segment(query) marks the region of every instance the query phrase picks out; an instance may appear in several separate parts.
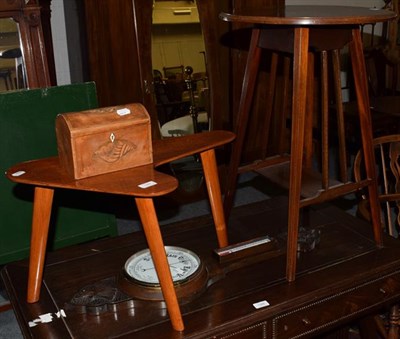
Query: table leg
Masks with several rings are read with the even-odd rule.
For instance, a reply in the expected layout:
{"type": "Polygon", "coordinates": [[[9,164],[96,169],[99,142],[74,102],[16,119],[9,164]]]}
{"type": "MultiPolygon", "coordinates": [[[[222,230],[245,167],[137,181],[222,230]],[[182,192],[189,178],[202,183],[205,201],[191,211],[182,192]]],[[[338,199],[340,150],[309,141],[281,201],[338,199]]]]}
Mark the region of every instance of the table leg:
{"type": "Polygon", "coordinates": [[[352,41],[350,44],[350,52],[358,107],[363,150],[366,172],[367,177],[370,179],[370,184],[368,185],[368,189],[371,213],[371,219],[373,227],[374,236],[377,246],[383,246],[382,234],[380,212],[378,197],[378,192],[376,178],[375,158],[372,141],[373,140],[372,125],[370,110],[368,87],[368,84],[366,76],[366,69],[361,34],[360,30],[357,28],[352,30],[352,41]]]}
{"type": "Polygon", "coordinates": [[[218,240],[219,247],[224,247],[228,245],[228,241],[226,225],[223,208],[221,194],[220,186],[215,154],[215,150],[211,149],[200,154],[204,171],[205,179],[214,222],[218,240]]]}
{"type": "Polygon", "coordinates": [[[232,153],[228,170],[227,180],[224,199],[224,209],[225,217],[228,219],[232,208],[236,186],[238,169],[244,140],[246,132],[248,119],[254,92],[255,85],[260,61],[261,49],[258,45],[260,34],[260,29],[253,29],[251,39],[245,70],[239,107],[237,115],[237,120],[235,128],[236,137],[232,147],[232,153]]]}
{"type": "Polygon", "coordinates": [[[300,203],[303,155],[304,147],[304,133],[306,109],[306,100],[308,55],[309,33],[309,28],[300,27],[295,29],[294,44],[293,79],[292,119],[291,152],[289,192],[288,221],[287,258],[286,276],[288,281],[295,281],[297,253],[297,245],[300,203]]]}
{"type": "Polygon", "coordinates": [[[177,297],[170,270],[159,225],[154,206],[153,200],[150,198],[140,198],[136,197],[135,200],[139,213],[144,231],[160,283],[161,288],[167,307],[173,328],[178,331],[184,331],[184,326],[177,297]]]}
{"type": "Polygon", "coordinates": [[[35,187],[32,224],[31,243],[29,265],[29,275],[28,280],[27,301],[29,303],[33,303],[38,301],[40,296],[40,290],[42,281],[45,256],[52,205],[54,193],[54,189],[35,187]]]}

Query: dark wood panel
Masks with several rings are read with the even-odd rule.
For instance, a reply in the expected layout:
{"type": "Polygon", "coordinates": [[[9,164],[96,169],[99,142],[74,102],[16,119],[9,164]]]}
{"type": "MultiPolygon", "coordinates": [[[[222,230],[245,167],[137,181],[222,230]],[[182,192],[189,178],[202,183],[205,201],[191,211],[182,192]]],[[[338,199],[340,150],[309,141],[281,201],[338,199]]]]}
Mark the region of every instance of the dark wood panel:
{"type": "Polygon", "coordinates": [[[151,38],[152,26],[152,4],[151,7],[148,0],[135,0],[133,3],[133,14],[136,30],[136,35],[139,67],[140,73],[136,76],[138,83],[137,85],[141,87],[142,91],[143,100],[142,102],[148,111],[150,115],[152,123],[152,132],[153,138],[158,139],[161,137],[158,123],[158,117],[154,93],[153,82],[152,50],[152,42],[151,38]]]}
{"type": "Polygon", "coordinates": [[[223,0],[219,1],[209,0],[197,0],[198,10],[205,44],[207,65],[207,69],[210,87],[210,113],[213,129],[232,129],[230,109],[230,98],[229,100],[231,78],[229,75],[230,70],[229,53],[229,49],[221,43],[220,39],[230,28],[218,18],[218,14],[227,8],[230,8],[230,0],[223,0]]]}
{"type": "Polygon", "coordinates": [[[87,48],[91,80],[96,82],[100,106],[108,106],[133,102],[141,102],[143,97],[142,91],[140,85],[139,59],[137,48],[137,41],[135,33],[135,24],[133,14],[133,1],[84,0],[85,10],[87,41],[87,48]]]}

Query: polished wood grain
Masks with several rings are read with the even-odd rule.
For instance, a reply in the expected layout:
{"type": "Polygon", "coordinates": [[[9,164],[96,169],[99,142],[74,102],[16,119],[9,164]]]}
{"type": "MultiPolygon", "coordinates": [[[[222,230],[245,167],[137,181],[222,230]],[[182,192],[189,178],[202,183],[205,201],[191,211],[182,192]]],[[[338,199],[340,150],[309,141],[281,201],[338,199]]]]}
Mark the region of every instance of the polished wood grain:
{"type": "Polygon", "coordinates": [[[156,213],[152,199],[146,198],[137,198],[135,199],[150,251],[159,280],[162,292],[172,324],[173,328],[178,331],[184,331],[184,325],[171,273],[167,258],[165,253],[164,244],[158,223],[156,213]]]}
{"type": "MultiPolygon", "coordinates": [[[[303,168],[310,169],[312,156],[312,121],[311,114],[313,101],[308,96],[313,94],[311,82],[312,77],[313,57],[310,52],[321,52],[323,69],[322,79],[327,82],[327,51],[340,49],[349,43],[358,104],[363,146],[369,182],[365,183],[373,200],[371,204],[374,235],[377,246],[383,245],[379,223],[379,214],[372,143],[372,136],[367,83],[361,36],[359,24],[373,23],[391,20],[396,17],[395,12],[356,7],[338,6],[260,6],[258,7],[244,7],[231,12],[224,12],[219,15],[222,20],[233,23],[254,24],[243,83],[236,128],[237,139],[234,144],[228,174],[224,203],[225,216],[229,215],[232,206],[236,183],[251,106],[253,101],[255,80],[259,72],[261,48],[293,53],[293,74],[290,165],[289,174],[288,238],[287,249],[287,280],[291,281],[295,280],[297,241],[300,208],[306,204],[319,203],[353,191],[359,186],[346,183],[331,188],[329,184],[327,150],[327,83],[322,84],[323,104],[323,153],[322,194],[318,193],[314,201],[302,199],[303,168]]],[[[272,161],[280,166],[287,161],[287,157],[280,157],[281,164],[276,156],[272,161]]]]}
{"type": "Polygon", "coordinates": [[[169,162],[198,153],[214,148],[222,146],[234,140],[235,138],[235,134],[229,131],[215,130],[210,132],[204,132],[199,135],[199,134],[186,135],[183,139],[179,137],[177,138],[173,137],[160,140],[153,140],[153,162],[156,167],[169,162]]]}
{"type": "Polygon", "coordinates": [[[373,227],[375,240],[378,246],[382,246],[382,231],[380,227],[380,214],[378,198],[378,191],[376,177],[375,157],[374,156],[372,140],[373,138],[368,89],[368,84],[366,74],[365,60],[363,52],[363,47],[361,33],[357,27],[352,30],[353,40],[350,44],[351,62],[353,71],[359,114],[362,142],[365,161],[366,173],[371,182],[368,186],[368,190],[370,199],[371,219],[373,227]]]}
{"type": "Polygon", "coordinates": [[[292,102],[293,112],[299,115],[293,116],[292,127],[291,152],[290,178],[289,185],[290,189],[289,198],[288,223],[288,240],[287,249],[288,253],[287,258],[287,280],[292,282],[295,278],[296,265],[297,257],[296,259],[299,220],[301,185],[301,169],[303,158],[304,133],[306,109],[306,87],[302,83],[307,79],[308,55],[308,49],[309,29],[301,27],[300,28],[295,28],[295,42],[294,49],[299,52],[294,60],[293,71],[293,93],[292,102]]]}
{"type": "Polygon", "coordinates": [[[228,245],[228,238],[224,215],[223,206],[221,197],[222,197],[219,180],[218,173],[216,158],[214,149],[200,153],[202,163],[203,165],[206,183],[209,198],[213,217],[215,224],[215,229],[216,229],[219,247],[224,247],[228,245]]]}
{"type": "MultiPolygon", "coordinates": [[[[98,338],[102,337],[125,338],[255,338],[324,337],[333,330],[343,328],[393,304],[400,300],[400,249],[398,240],[384,235],[385,246],[381,249],[376,248],[367,223],[328,204],[310,209],[310,227],[320,229],[321,235],[320,243],[312,252],[300,253],[298,278],[289,285],[285,280],[285,242],[279,242],[279,252],[273,256],[249,257],[221,265],[213,254],[215,237],[212,218],[208,215],[163,226],[162,231],[165,242],[190,249],[199,255],[211,274],[217,269],[225,272],[225,276],[191,301],[181,306],[185,328],[184,332],[178,333],[171,328],[168,313],[155,302],[142,302],[135,300],[129,307],[116,305],[117,312],[110,310],[98,315],[65,310],[67,317],[33,327],[28,327],[28,321],[37,318],[41,314],[58,312],[83,287],[118,275],[127,258],[144,247],[145,239],[142,231],[120,237],[104,239],[59,250],[48,254],[41,297],[38,303],[32,304],[26,303],[27,260],[8,264],[1,273],[24,336],[37,339],[52,338],[98,338]],[[264,300],[269,301],[269,306],[255,310],[253,303],[264,300]]],[[[286,230],[287,199],[281,197],[235,208],[231,215],[229,231],[230,238],[237,242],[267,234],[276,238],[286,230]]],[[[373,337],[373,323],[369,323],[369,337],[373,337]]]]}
{"type": "Polygon", "coordinates": [[[237,136],[234,145],[230,158],[228,175],[226,181],[226,185],[224,201],[224,208],[226,216],[228,216],[232,207],[236,186],[237,177],[234,172],[237,172],[241,158],[241,153],[246,135],[247,123],[249,119],[250,109],[252,98],[254,92],[255,82],[261,55],[261,50],[257,45],[260,35],[260,29],[253,29],[250,44],[243,82],[243,85],[240,99],[239,112],[235,126],[235,132],[237,136]]]}
{"type": "Polygon", "coordinates": [[[32,303],[38,301],[38,297],[42,280],[43,271],[42,267],[44,266],[47,241],[50,221],[52,203],[55,190],[41,187],[35,187],[35,195],[34,199],[42,203],[34,205],[32,221],[31,241],[35,250],[30,254],[30,265],[33,269],[29,271],[27,298],[27,301],[32,303]]]}
{"type": "Polygon", "coordinates": [[[77,112],[72,112],[65,114],[58,114],[55,120],[55,128],[57,140],[57,147],[59,159],[62,166],[72,178],[77,179],[99,175],[112,171],[116,171],[148,164],[152,162],[151,126],[149,114],[142,104],[136,103],[131,103],[120,106],[104,107],[77,112]],[[118,110],[123,110],[129,113],[124,115],[120,114],[118,110]]]}
{"type": "Polygon", "coordinates": [[[396,14],[391,11],[362,7],[340,6],[293,6],[287,5],[283,9],[275,6],[261,6],[254,8],[246,8],[234,13],[221,12],[220,18],[226,21],[233,22],[280,25],[301,25],[305,26],[328,25],[351,25],[382,22],[396,18],[396,14]]]}
{"type": "Polygon", "coordinates": [[[35,193],[32,229],[27,300],[30,304],[39,301],[43,271],[54,190],[58,188],[88,191],[133,196],[137,206],[149,246],[160,281],[161,287],[171,319],[173,328],[178,331],[183,331],[184,327],[178,302],[165,252],[164,245],[157,218],[152,198],[170,193],[178,187],[178,181],[173,177],[155,170],[154,167],[191,155],[200,153],[206,180],[219,246],[227,246],[227,233],[223,210],[214,148],[231,142],[234,138],[234,133],[226,131],[213,131],[193,135],[156,141],[153,145],[155,163],[77,180],[72,179],[61,165],[57,157],[30,161],[15,165],[6,171],[7,178],[16,183],[35,185],[35,193]],[[139,186],[153,181],[151,186],[144,188],[139,186]]]}

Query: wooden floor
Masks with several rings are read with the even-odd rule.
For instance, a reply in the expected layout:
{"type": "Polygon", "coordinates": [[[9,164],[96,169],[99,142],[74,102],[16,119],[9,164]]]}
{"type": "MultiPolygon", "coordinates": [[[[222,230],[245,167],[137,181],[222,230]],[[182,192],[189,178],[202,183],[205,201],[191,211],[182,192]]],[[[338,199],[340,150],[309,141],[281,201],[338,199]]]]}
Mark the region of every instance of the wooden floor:
{"type": "Polygon", "coordinates": [[[375,247],[369,225],[330,205],[323,205],[303,212],[302,226],[316,228],[320,233],[320,242],[313,251],[299,254],[297,279],[294,283],[285,282],[285,251],[286,199],[279,197],[235,209],[229,222],[230,242],[244,241],[258,236],[269,235],[277,241],[276,247],[268,252],[220,265],[213,253],[217,243],[211,220],[208,216],[165,226],[162,231],[166,245],[181,246],[195,251],[205,262],[213,282],[209,288],[190,302],[181,305],[185,324],[185,332],[179,333],[172,331],[166,310],[160,302],[124,301],[113,303],[106,312],[97,314],[82,313],[67,307],[68,302],[82,288],[103,281],[112,282],[129,256],[147,246],[141,232],[72,247],[49,254],[45,270],[44,282],[39,303],[26,304],[27,261],[10,264],[3,269],[2,276],[22,330],[26,337],[41,338],[203,338],[274,338],[309,337],[341,327],[369,314],[380,311],[400,299],[400,247],[395,239],[385,238],[385,246],[382,250],[375,247]],[[48,312],[54,316],[51,322],[29,327],[29,322],[48,312]],[[252,305],[258,302],[268,302],[269,306],[257,309],[252,305]],[[66,313],[66,317],[55,316],[62,308],[66,313]]]}

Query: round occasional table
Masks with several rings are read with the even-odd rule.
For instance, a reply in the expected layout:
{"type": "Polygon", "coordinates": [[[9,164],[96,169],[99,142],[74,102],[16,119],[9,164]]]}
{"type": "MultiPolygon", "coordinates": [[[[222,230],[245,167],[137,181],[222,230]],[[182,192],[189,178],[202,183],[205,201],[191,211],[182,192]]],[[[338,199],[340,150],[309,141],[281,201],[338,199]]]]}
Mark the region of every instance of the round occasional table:
{"type": "MultiPolygon", "coordinates": [[[[359,7],[337,6],[258,6],[250,6],[230,13],[224,12],[219,15],[222,20],[233,23],[252,24],[250,45],[245,70],[236,124],[237,137],[232,150],[232,155],[229,169],[224,203],[225,215],[229,215],[232,206],[241,154],[243,144],[260,62],[262,49],[269,49],[273,51],[289,53],[293,54],[293,75],[291,129],[291,148],[289,160],[289,198],[286,276],[288,281],[294,281],[296,270],[298,227],[300,208],[318,202],[329,200],[367,186],[369,191],[374,238],[378,246],[382,246],[382,239],[374,162],[370,110],[366,72],[360,28],[361,25],[389,21],[397,16],[391,11],[359,7]],[[308,148],[310,144],[310,121],[307,109],[307,96],[311,90],[307,83],[310,52],[324,52],[342,49],[345,45],[349,45],[361,130],[361,136],[368,180],[358,187],[355,183],[346,183],[334,189],[325,189],[316,200],[302,198],[301,191],[302,185],[303,161],[312,151],[308,148]]],[[[275,166],[278,161],[274,159],[275,166]]]]}

